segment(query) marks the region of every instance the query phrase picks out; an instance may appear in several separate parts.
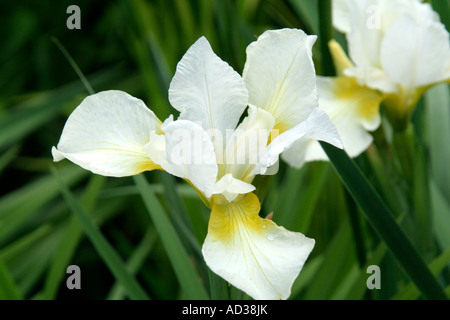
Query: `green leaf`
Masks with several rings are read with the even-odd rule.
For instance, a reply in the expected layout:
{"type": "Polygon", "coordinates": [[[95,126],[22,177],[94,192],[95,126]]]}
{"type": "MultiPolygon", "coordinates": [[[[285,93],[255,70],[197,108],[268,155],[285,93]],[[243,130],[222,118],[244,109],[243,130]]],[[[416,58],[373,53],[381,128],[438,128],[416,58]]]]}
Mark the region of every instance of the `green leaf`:
{"type": "Polygon", "coordinates": [[[190,299],[209,299],[208,295],[205,290],[194,267],[191,262],[181,241],[157,198],[148,183],[143,174],[132,177],[141,193],[142,198],[149,214],[157,230],[176,275],[179,282],[186,296],[190,299]]]}
{"type": "Polygon", "coordinates": [[[432,274],[425,263],[395,220],[390,210],[356,165],[343,150],[338,149],[328,144],[321,142],[322,146],[339,176],[346,187],[361,209],[372,226],[379,236],[386,244],[402,267],[426,298],[431,299],[447,299],[443,289],[432,274]]]}
{"type": "Polygon", "coordinates": [[[430,180],[431,206],[432,208],[433,224],[437,240],[441,247],[442,248],[450,248],[450,206],[448,202],[445,198],[441,191],[432,180],[430,180]]]}
{"type": "MultiPolygon", "coordinates": [[[[146,232],[142,239],[136,248],[127,262],[126,266],[131,275],[135,276],[144,263],[147,257],[153,248],[157,240],[157,236],[153,227],[149,227],[146,232]]],[[[125,294],[124,288],[121,286],[120,282],[116,282],[108,295],[107,300],[121,300],[124,298],[125,294]]]]}
{"type": "Polygon", "coordinates": [[[25,252],[30,249],[31,245],[35,243],[40,240],[43,236],[47,235],[52,229],[50,225],[46,224],[16,240],[7,246],[6,246],[0,250],[0,260],[8,262],[8,260],[12,259],[17,256],[25,252]]]}
{"type": "Polygon", "coordinates": [[[348,250],[352,245],[352,238],[351,227],[348,219],[343,222],[343,223],[324,253],[322,263],[310,284],[304,298],[313,300],[320,299],[329,299],[338,286],[339,287],[343,280],[343,275],[346,275],[350,271],[354,261],[356,261],[355,252],[354,250],[348,250]]]}
{"type": "MultiPolygon", "coordinates": [[[[12,110],[0,118],[0,150],[10,147],[41,126],[49,122],[60,112],[63,107],[67,106],[68,101],[79,101],[78,95],[84,92],[84,87],[77,81],[70,84],[54,90],[33,95],[34,97],[17,106],[12,110]]],[[[101,72],[91,77],[89,81],[92,85],[100,85],[112,80],[123,76],[124,70],[123,66],[101,72]]],[[[50,156],[50,146],[49,151],[50,156]]]]}
{"type": "Polygon", "coordinates": [[[135,279],[130,275],[121,259],[117,253],[97,228],[89,215],[85,211],[77,199],[73,195],[59,175],[57,171],[53,167],[52,171],[61,188],[61,191],[66,201],[73,213],[77,216],[84,231],[105,263],[118,281],[120,281],[130,297],[137,300],[150,299],[146,292],[142,289],[135,279]]]}
{"type": "Polygon", "coordinates": [[[318,0],[289,0],[290,4],[292,5],[294,9],[304,22],[307,29],[309,29],[310,34],[317,34],[319,30],[319,17],[317,9],[318,7],[318,0]]]}
{"type": "MultiPolygon", "coordinates": [[[[449,248],[433,261],[429,266],[430,269],[435,276],[439,275],[442,270],[449,265],[450,261],[450,248],[449,248]]],[[[413,283],[409,283],[404,289],[397,293],[393,300],[411,300],[420,298],[420,293],[414,285],[413,283]]]]}
{"type": "Polygon", "coordinates": [[[0,259],[0,300],[21,300],[22,298],[18,288],[13,278],[8,269],[8,268],[1,258],[0,259]]]}
{"type": "MultiPolygon", "coordinates": [[[[0,245],[3,243],[21,227],[25,224],[27,220],[41,208],[51,200],[57,196],[59,192],[59,188],[58,184],[50,174],[31,182],[24,186],[0,198],[0,245]]],[[[60,174],[65,183],[71,185],[79,181],[87,175],[87,171],[75,166],[71,166],[60,170],[60,174]]]]}
{"type": "Polygon", "coordinates": [[[322,72],[324,76],[334,76],[335,74],[334,66],[328,44],[333,37],[332,16],[332,0],[318,0],[319,23],[319,35],[320,51],[322,55],[322,72]]]}
{"type": "Polygon", "coordinates": [[[448,0],[431,0],[431,2],[433,9],[439,13],[442,23],[446,26],[446,30],[450,32],[450,1],[448,0]]]}
{"type": "MultiPolygon", "coordinates": [[[[67,224],[63,236],[58,243],[57,247],[53,253],[53,259],[46,277],[42,294],[39,299],[50,300],[55,298],[57,291],[62,280],[66,273],[66,269],[69,263],[82,236],[82,228],[78,219],[79,218],[73,215],[67,224]]],[[[83,194],[81,201],[85,208],[92,209],[105,180],[104,176],[93,175],[90,179],[88,185],[83,194]]]]}
{"type": "Polygon", "coordinates": [[[448,168],[450,161],[450,150],[449,146],[450,134],[450,89],[449,85],[444,83],[435,86],[429,89],[425,94],[425,99],[427,115],[427,123],[429,139],[429,145],[431,174],[437,185],[450,202],[450,171],[448,168]]]}

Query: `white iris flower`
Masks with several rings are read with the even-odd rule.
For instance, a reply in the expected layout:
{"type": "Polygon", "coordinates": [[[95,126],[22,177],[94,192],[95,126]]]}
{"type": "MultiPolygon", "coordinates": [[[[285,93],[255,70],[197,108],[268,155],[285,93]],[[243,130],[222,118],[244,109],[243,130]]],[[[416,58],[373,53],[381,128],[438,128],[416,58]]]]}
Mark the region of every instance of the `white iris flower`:
{"type": "MultiPolygon", "coordinates": [[[[346,35],[349,58],[335,41],[331,41],[330,47],[338,74],[335,78],[318,77],[319,106],[328,113],[337,128],[347,152],[350,156],[356,156],[368,148],[372,141],[371,131],[377,129],[380,124],[379,104],[383,101],[394,128],[402,131],[408,123],[412,111],[425,90],[433,85],[450,79],[450,55],[449,34],[429,4],[414,0],[333,0],[333,25],[346,35]]],[[[312,150],[307,150],[319,157],[326,157],[317,143],[313,143],[312,150]]]]}
{"type": "Polygon", "coordinates": [[[101,175],[117,177],[128,176],[155,169],[160,169],[188,181],[196,190],[204,202],[211,210],[207,236],[202,247],[204,258],[210,269],[255,299],[288,299],[293,283],[314,246],[314,240],[276,225],[273,221],[259,217],[260,201],[253,192],[256,186],[251,183],[257,174],[275,174],[280,154],[298,140],[319,139],[342,148],[337,131],[326,114],[318,108],[314,68],[310,52],[316,36],[308,36],[301,30],[285,29],[275,31],[267,31],[248,47],[248,56],[243,78],[213,52],[207,40],[203,37],[196,41],[179,62],[169,90],[170,104],[181,113],[177,121],[171,116],[162,123],[141,101],[121,91],[105,91],[87,97],[73,112],[67,120],[57,147],[52,149],[54,162],[66,158],[86,169],[101,175]]]}

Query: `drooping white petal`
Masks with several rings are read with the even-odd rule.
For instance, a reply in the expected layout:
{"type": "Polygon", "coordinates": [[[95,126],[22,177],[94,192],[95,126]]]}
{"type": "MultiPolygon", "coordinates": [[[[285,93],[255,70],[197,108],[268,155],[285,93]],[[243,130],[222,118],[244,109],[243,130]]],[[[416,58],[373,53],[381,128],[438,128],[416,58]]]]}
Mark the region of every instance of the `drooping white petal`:
{"type": "Polygon", "coordinates": [[[165,135],[153,135],[148,144],[144,146],[144,150],[153,162],[159,165],[166,171],[176,176],[187,180],[208,198],[213,194],[218,171],[213,145],[206,131],[201,127],[195,123],[187,120],[180,120],[172,121],[170,119],[160,126],[165,135]]]}
{"type": "MultiPolygon", "coordinates": [[[[342,143],[335,125],[331,121],[327,114],[322,110],[318,108],[314,108],[307,120],[302,122],[293,128],[283,133],[271,142],[266,149],[254,171],[257,174],[264,174],[268,168],[277,162],[279,158],[279,155],[287,150],[297,141],[301,139],[313,139],[327,142],[339,148],[343,147],[342,143]]],[[[289,161],[294,164],[297,163],[302,163],[305,161],[304,154],[299,154],[289,161]]]]}
{"type": "Polygon", "coordinates": [[[249,103],[266,110],[273,115],[276,121],[275,128],[282,132],[295,126],[308,117],[313,108],[317,106],[317,94],[315,84],[315,72],[311,50],[317,36],[308,36],[302,30],[294,29],[284,29],[280,30],[270,30],[263,33],[258,39],[247,47],[247,60],[242,74],[249,91],[249,103]]]}
{"type": "Polygon", "coordinates": [[[245,194],[254,191],[255,187],[251,184],[235,178],[233,176],[231,173],[226,173],[220,180],[215,183],[213,194],[221,194],[225,197],[228,202],[232,202],[239,194],[245,194]]]}
{"type": "Polygon", "coordinates": [[[158,168],[149,158],[143,150],[143,146],[149,142],[151,133],[159,129],[161,123],[152,111],[148,109],[142,101],[124,92],[115,90],[101,92],[88,96],[73,112],[69,117],[65,125],[60,139],[57,148],[53,147],[52,152],[54,161],[59,161],[66,158],[80,166],[97,174],[108,176],[118,177],[134,175],[146,170],[152,170],[158,168]]]}
{"type": "Polygon", "coordinates": [[[450,63],[450,49],[449,34],[442,23],[431,23],[427,25],[420,25],[411,18],[406,16],[398,20],[387,32],[383,40],[381,51],[381,61],[383,68],[391,79],[402,86],[406,91],[445,80],[449,77],[448,70],[450,63]]]}
{"type": "Polygon", "coordinates": [[[193,44],[180,61],[177,66],[176,72],[171,82],[169,90],[169,98],[170,102],[174,108],[181,112],[179,119],[189,120],[200,123],[204,130],[213,129],[217,129],[223,132],[227,129],[235,129],[241,115],[245,109],[248,103],[248,93],[244,82],[240,75],[214,53],[209,43],[204,36],[202,37],[193,44]]]}
{"type": "Polygon", "coordinates": [[[259,200],[252,192],[237,199],[231,203],[213,203],[207,236],[202,248],[203,255],[208,266],[213,271],[236,287],[242,290],[255,299],[287,299],[290,294],[292,284],[300,272],[307,258],[314,247],[315,241],[304,236],[303,234],[289,231],[282,227],[277,226],[273,221],[260,218],[258,215],[260,208],[259,200]]]}

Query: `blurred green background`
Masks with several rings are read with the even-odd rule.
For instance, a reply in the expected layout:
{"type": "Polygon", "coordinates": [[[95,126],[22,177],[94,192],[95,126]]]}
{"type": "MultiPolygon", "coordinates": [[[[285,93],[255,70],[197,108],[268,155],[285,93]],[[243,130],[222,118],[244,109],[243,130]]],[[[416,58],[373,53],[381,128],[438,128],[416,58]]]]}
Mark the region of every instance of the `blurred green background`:
{"type": "MultiPolygon", "coordinates": [[[[65,48],[95,91],[118,89],[140,98],[162,119],[175,112],[168,103],[167,89],[178,62],[189,47],[202,35],[206,36],[216,53],[240,74],[245,64],[245,47],[266,29],[300,28],[309,34],[319,34],[318,0],[190,0],[45,1],[2,1],[0,5],[0,180],[0,299],[122,299],[130,297],[121,286],[124,280],[111,270],[111,265],[92,242],[67,199],[61,195],[61,185],[49,169],[54,166],[61,179],[121,259],[118,263],[136,279],[139,287],[153,299],[187,299],[192,298],[183,288],[141,197],[142,188],[137,187],[131,178],[106,178],[93,175],[66,160],[53,165],[50,149],[58,140],[67,117],[89,92],[58,43],[65,48]],[[81,30],[68,30],[66,8],[74,3],[81,8],[81,30]],[[81,290],[68,290],[66,269],[70,264],[81,267],[81,290]]],[[[280,171],[274,178],[263,204],[261,217],[274,210],[274,221],[290,230],[302,232],[316,241],[316,246],[293,287],[291,299],[419,299],[421,295],[372,229],[344,187],[329,163],[309,163],[299,171],[281,163],[280,171]],[[382,269],[380,290],[367,290],[367,265],[379,265],[382,269]]],[[[406,169],[390,143],[393,134],[386,122],[375,134],[375,145],[355,161],[389,206],[426,263],[437,276],[448,295],[450,278],[450,207],[449,150],[450,126],[448,85],[435,88],[421,100],[413,118],[413,156],[416,160],[411,170],[406,169]]],[[[190,186],[161,172],[151,172],[144,174],[181,240],[200,282],[213,298],[249,298],[244,294],[222,282],[208,271],[199,253],[206,232],[209,212],[190,186]],[[226,292],[218,297],[212,293],[215,285],[226,292]]],[[[317,73],[321,74],[321,47],[318,41],[313,49],[317,73]]],[[[448,18],[448,8],[443,0],[437,7],[448,18]]],[[[342,35],[335,33],[335,37],[345,46],[342,35]]]]}

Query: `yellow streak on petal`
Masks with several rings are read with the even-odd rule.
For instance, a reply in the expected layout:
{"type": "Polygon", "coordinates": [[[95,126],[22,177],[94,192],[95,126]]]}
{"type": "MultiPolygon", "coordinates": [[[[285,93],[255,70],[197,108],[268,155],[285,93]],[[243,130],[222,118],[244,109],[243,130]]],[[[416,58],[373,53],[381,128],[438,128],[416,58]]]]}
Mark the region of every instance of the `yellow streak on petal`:
{"type": "Polygon", "coordinates": [[[253,193],[247,193],[249,194],[239,196],[232,202],[220,201],[220,199],[213,196],[212,201],[212,210],[209,222],[208,233],[213,239],[226,242],[232,240],[235,234],[245,229],[252,232],[261,233],[271,228],[276,227],[276,224],[270,220],[259,217],[260,205],[258,197],[253,193]]]}
{"type": "Polygon", "coordinates": [[[156,164],[152,161],[149,158],[148,160],[141,162],[137,165],[136,170],[136,174],[138,174],[145,171],[160,170],[164,170],[159,166],[161,165],[156,164]]]}
{"type": "Polygon", "coordinates": [[[368,120],[372,119],[379,114],[379,107],[383,97],[381,94],[376,91],[360,85],[357,83],[356,79],[349,77],[344,76],[335,78],[334,83],[334,93],[338,99],[354,101],[357,105],[357,111],[361,118],[368,120]]]}

